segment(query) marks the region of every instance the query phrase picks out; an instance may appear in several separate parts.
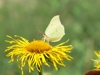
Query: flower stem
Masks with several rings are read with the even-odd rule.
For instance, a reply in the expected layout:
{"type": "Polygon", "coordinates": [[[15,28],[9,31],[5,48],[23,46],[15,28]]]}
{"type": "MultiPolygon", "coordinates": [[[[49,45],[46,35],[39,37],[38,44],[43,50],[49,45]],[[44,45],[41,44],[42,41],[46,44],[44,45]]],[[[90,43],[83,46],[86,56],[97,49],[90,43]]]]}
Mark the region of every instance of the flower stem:
{"type": "Polygon", "coordinates": [[[42,75],[42,71],[37,73],[39,73],[39,75],[42,75]]]}
{"type": "Polygon", "coordinates": [[[39,67],[40,71],[37,72],[39,73],[37,74],[42,75],[42,67],[43,66],[39,67]]]}

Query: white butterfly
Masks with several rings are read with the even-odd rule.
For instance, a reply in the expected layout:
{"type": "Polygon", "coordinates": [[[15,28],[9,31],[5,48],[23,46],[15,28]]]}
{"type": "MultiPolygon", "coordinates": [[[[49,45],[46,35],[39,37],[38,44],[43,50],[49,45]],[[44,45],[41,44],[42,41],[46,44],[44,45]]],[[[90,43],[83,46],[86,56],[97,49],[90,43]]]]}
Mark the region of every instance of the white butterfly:
{"type": "Polygon", "coordinates": [[[61,40],[61,39],[65,34],[64,27],[61,23],[59,17],[59,15],[56,16],[55,16],[51,19],[50,23],[46,29],[45,32],[44,36],[43,34],[44,38],[43,39],[48,41],[49,43],[49,41],[52,42],[56,42],[61,40]]]}

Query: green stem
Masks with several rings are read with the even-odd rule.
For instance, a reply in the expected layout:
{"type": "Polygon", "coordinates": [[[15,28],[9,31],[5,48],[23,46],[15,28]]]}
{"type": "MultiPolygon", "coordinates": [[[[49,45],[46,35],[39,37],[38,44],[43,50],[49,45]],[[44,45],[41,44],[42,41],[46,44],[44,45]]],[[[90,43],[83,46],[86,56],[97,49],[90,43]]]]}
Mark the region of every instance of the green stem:
{"type": "Polygon", "coordinates": [[[40,69],[39,67],[40,71],[40,73],[38,70],[38,74],[41,75],[42,75],[42,65],[40,69]]]}
{"type": "Polygon", "coordinates": [[[42,75],[42,71],[37,73],[39,73],[39,75],[42,75]]]}

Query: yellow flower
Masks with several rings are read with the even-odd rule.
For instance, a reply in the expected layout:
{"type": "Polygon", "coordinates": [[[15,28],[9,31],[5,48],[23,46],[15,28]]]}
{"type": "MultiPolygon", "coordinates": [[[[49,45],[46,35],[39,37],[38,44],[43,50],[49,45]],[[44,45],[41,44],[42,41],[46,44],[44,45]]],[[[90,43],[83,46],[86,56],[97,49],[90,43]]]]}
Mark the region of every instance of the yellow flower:
{"type": "Polygon", "coordinates": [[[68,42],[68,41],[62,43],[58,45],[53,47],[54,46],[52,46],[46,42],[42,40],[34,40],[31,42],[30,42],[24,38],[20,36],[15,35],[15,38],[19,38],[20,39],[15,39],[10,36],[7,35],[8,38],[13,39],[10,41],[7,40],[5,41],[13,45],[10,46],[9,45],[5,51],[9,51],[9,54],[8,52],[7,57],[9,57],[12,59],[8,62],[12,63],[14,61],[14,57],[17,56],[17,59],[19,67],[22,71],[22,75],[23,75],[24,71],[23,73],[23,68],[27,62],[29,68],[29,72],[34,71],[34,67],[36,67],[36,68],[40,73],[41,71],[41,67],[43,63],[45,65],[49,67],[51,66],[49,64],[48,61],[52,62],[54,67],[55,67],[56,70],[58,70],[57,65],[58,64],[62,66],[65,66],[63,59],[66,58],[64,59],[70,60],[73,58],[67,54],[66,55],[67,51],[69,53],[72,49],[72,45],[64,46],[62,45],[64,44],[68,42]]]}
{"type": "Polygon", "coordinates": [[[95,62],[94,66],[96,69],[100,69],[100,55],[100,51],[94,51],[95,54],[99,59],[95,59],[97,60],[91,59],[95,62]]]}

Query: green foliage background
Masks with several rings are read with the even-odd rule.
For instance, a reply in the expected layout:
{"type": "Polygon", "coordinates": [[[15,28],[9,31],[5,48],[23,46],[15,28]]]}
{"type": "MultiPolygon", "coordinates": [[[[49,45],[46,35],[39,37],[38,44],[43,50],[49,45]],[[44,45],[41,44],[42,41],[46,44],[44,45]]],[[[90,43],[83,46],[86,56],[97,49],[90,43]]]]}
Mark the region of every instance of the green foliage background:
{"type": "MultiPolygon", "coordinates": [[[[94,64],[91,60],[91,58],[96,58],[93,52],[95,50],[99,50],[100,48],[100,24],[100,0],[0,0],[0,75],[21,75],[21,72],[17,65],[16,61],[12,64],[8,64],[9,58],[6,57],[7,52],[6,54],[4,51],[9,44],[4,41],[8,39],[6,36],[6,35],[10,35],[12,36],[16,34],[17,35],[23,36],[25,38],[30,40],[31,41],[34,39],[40,39],[42,38],[42,34],[41,34],[37,31],[39,30],[44,32],[52,17],[53,17],[56,15],[60,15],[60,17],[61,21],[65,28],[66,35],[64,36],[62,40],[56,43],[52,43],[50,44],[55,45],[68,39],[70,39],[71,40],[67,43],[70,44],[72,44],[74,48],[70,54],[74,59],[71,61],[69,61],[65,60],[66,67],[63,67],[59,66],[59,70],[57,71],[51,66],[50,68],[45,66],[43,66],[43,74],[46,75],[84,75],[85,72],[94,68],[93,65],[94,64]]],[[[25,71],[24,75],[38,75],[37,71],[36,70],[32,73],[30,74],[28,71],[27,67],[25,67],[24,70],[25,71]]]]}

